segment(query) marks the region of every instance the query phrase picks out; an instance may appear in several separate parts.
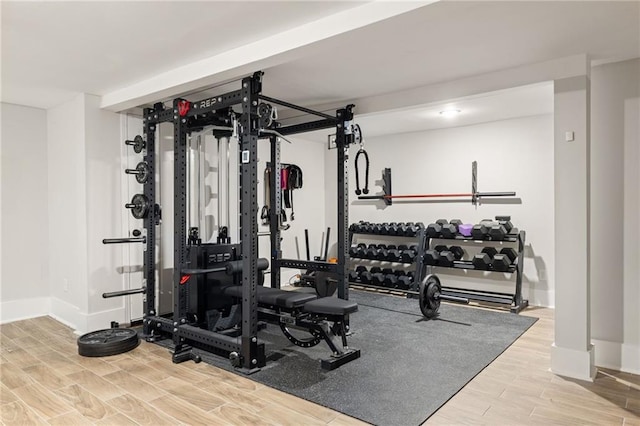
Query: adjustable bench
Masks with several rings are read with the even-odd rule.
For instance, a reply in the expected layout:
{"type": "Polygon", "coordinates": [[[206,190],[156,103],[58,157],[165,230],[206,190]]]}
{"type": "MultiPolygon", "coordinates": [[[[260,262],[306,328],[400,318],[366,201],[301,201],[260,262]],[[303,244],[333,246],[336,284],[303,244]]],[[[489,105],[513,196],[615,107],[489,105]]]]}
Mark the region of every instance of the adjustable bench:
{"type": "MultiPolygon", "coordinates": [[[[305,348],[315,346],[323,340],[328,344],[332,351],[331,358],[321,360],[321,367],[326,370],[332,370],[344,364],[360,357],[360,350],[348,349],[346,325],[348,315],[357,311],[359,306],[355,302],[332,297],[318,298],[314,294],[280,290],[268,287],[258,286],[257,290],[258,308],[258,316],[260,320],[278,324],[289,341],[298,346],[305,348]],[[310,337],[305,339],[297,337],[290,333],[290,328],[304,330],[310,333],[310,337]]],[[[240,299],[242,295],[242,286],[229,286],[221,290],[223,295],[235,299],[240,299]]]]}

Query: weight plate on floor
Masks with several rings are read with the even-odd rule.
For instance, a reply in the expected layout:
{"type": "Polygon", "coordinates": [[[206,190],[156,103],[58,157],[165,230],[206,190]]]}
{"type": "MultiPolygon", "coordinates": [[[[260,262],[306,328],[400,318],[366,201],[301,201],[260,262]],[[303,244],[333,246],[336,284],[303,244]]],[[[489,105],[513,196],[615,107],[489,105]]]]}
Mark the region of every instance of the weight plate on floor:
{"type": "Polygon", "coordinates": [[[90,332],[79,337],[77,341],[79,355],[87,357],[98,357],[115,355],[127,352],[137,347],[140,341],[136,330],[124,328],[112,328],[90,332]]]}
{"type": "Polygon", "coordinates": [[[441,285],[440,281],[436,275],[430,274],[425,277],[420,285],[419,303],[422,314],[428,318],[432,318],[437,315],[440,305],[440,301],[439,297],[441,292],[441,285]]]}

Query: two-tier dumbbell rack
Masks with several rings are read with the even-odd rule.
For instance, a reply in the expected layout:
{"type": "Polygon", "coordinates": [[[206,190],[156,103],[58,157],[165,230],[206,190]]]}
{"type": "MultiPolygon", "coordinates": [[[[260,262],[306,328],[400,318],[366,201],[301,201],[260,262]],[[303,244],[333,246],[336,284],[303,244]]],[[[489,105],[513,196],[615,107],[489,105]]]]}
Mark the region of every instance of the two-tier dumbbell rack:
{"type": "Polygon", "coordinates": [[[502,239],[494,239],[487,235],[481,240],[476,239],[458,234],[452,238],[436,237],[429,237],[425,235],[425,251],[436,245],[454,242],[458,244],[481,244],[485,242],[496,242],[517,247],[517,258],[507,271],[499,271],[491,269],[477,269],[470,260],[455,260],[452,266],[432,265],[425,265],[431,273],[435,273],[434,268],[451,268],[469,270],[477,270],[481,272],[508,274],[515,275],[515,288],[513,293],[487,291],[485,290],[457,288],[443,286],[441,294],[465,298],[476,301],[509,306],[512,313],[518,313],[528,306],[528,301],[522,297],[522,287],[525,241],[526,235],[525,231],[514,228],[502,239]]]}

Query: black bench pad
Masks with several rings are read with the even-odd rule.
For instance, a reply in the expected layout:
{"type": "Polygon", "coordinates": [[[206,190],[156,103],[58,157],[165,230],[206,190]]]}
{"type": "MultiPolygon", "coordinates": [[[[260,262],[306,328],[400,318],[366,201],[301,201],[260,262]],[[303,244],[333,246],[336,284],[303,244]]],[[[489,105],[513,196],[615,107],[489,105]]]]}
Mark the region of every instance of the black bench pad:
{"type": "Polygon", "coordinates": [[[304,311],[317,314],[334,315],[344,315],[358,311],[358,306],[356,302],[341,299],[333,297],[325,297],[307,302],[304,306],[304,311]]]}
{"type": "MultiPolygon", "coordinates": [[[[258,304],[275,306],[292,309],[300,307],[306,303],[314,300],[318,297],[314,294],[295,292],[297,291],[288,291],[276,289],[270,287],[258,286],[257,290],[258,304]]],[[[242,286],[231,286],[223,289],[223,294],[233,297],[240,298],[242,297],[242,286]]]]}

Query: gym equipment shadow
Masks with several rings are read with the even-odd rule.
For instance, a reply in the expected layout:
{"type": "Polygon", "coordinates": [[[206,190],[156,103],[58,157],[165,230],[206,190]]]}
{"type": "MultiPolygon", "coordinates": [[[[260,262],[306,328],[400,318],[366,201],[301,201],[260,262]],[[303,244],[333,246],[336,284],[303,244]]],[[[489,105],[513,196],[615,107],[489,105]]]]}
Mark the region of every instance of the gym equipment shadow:
{"type": "MultiPolygon", "coordinates": [[[[328,357],[328,346],[322,343],[313,348],[305,349],[290,344],[278,327],[270,325],[260,333],[267,355],[267,366],[257,373],[245,377],[373,424],[382,425],[420,425],[507,348],[537,320],[534,318],[442,303],[439,317],[427,321],[420,313],[417,300],[351,290],[351,299],[359,303],[359,311],[351,316],[352,335],[349,343],[362,351],[362,357],[333,371],[325,371],[320,368],[320,359],[328,357]]],[[[234,372],[228,360],[198,350],[204,362],[234,372]]],[[[165,345],[171,341],[164,340],[161,344],[165,345]]]]}

